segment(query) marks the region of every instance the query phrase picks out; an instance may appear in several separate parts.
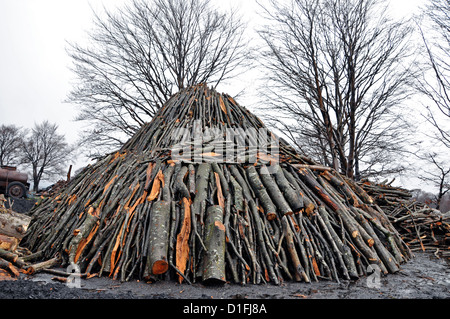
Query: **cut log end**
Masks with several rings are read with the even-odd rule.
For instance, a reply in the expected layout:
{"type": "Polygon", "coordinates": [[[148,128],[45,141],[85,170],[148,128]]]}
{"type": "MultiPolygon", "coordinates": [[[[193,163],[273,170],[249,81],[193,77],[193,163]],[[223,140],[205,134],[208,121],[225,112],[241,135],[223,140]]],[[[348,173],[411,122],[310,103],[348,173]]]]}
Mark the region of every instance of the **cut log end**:
{"type": "Polygon", "coordinates": [[[167,272],[169,268],[169,265],[167,261],[163,260],[157,260],[159,261],[155,261],[152,267],[152,273],[155,275],[159,275],[163,274],[167,272]]]}

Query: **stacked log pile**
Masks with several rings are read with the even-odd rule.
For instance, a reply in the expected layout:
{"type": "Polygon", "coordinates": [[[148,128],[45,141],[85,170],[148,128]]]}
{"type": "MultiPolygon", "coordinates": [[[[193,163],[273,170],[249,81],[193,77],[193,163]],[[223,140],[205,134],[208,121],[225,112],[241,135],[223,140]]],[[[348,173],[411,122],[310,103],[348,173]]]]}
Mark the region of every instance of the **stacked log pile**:
{"type": "MultiPolygon", "coordinates": [[[[5,250],[0,248],[0,281],[5,280],[15,280],[19,278],[21,274],[28,275],[32,275],[38,272],[50,270],[51,272],[51,268],[61,263],[60,256],[56,255],[51,259],[38,262],[36,260],[42,257],[42,252],[32,253],[27,249],[22,247],[19,247],[14,251],[5,250]]],[[[67,276],[71,274],[62,274],[67,276]]]]}
{"type": "Polygon", "coordinates": [[[42,253],[32,254],[30,251],[19,246],[20,241],[24,237],[31,219],[27,216],[6,208],[4,204],[5,200],[3,195],[0,195],[0,280],[13,280],[18,278],[21,273],[28,274],[33,274],[37,271],[53,266],[58,262],[58,258],[56,257],[51,260],[40,263],[31,263],[36,259],[41,257],[42,253]]]}
{"type": "Polygon", "coordinates": [[[36,193],[36,196],[53,196],[59,192],[60,190],[66,186],[67,182],[66,180],[59,180],[54,184],[36,193]]]}
{"type": "MultiPolygon", "coordinates": [[[[253,134],[226,134],[228,129],[264,132],[264,125],[260,120],[226,94],[220,94],[203,84],[179,91],[160,110],[158,114],[118,151],[106,156],[84,169],[54,196],[45,200],[31,212],[33,218],[24,242],[31,251],[43,251],[43,258],[62,257],[63,265],[77,265],[84,276],[105,275],[124,281],[136,278],[147,280],[176,280],[184,282],[259,284],[267,282],[335,280],[357,278],[365,275],[376,264],[383,273],[395,273],[401,264],[409,259],[411,253],[385,214],[362,188],[327,167],[323,167],[296,153],[291,147],[280,140],[278,148],[254,149],[253,134]],[[231,147],[233,156],[220,156],[231,147]],[[199,142],[197,135],[199,127],[203,135],[199,142]]],[[[274,139],[268,131],[265,138],[274,139]]]]}
{"type": "Polygon", "coordinates": [[[412,251],[429,251],[434,252],[437,257],[450,257],[450,213],[444,214],[438,210],[432,208],[425,204],[414,199],[410,191],[405,189],[384,184],[378,184],[365,182],[360,185],[375,201],[386,213],[392,223],[412,251]]]}

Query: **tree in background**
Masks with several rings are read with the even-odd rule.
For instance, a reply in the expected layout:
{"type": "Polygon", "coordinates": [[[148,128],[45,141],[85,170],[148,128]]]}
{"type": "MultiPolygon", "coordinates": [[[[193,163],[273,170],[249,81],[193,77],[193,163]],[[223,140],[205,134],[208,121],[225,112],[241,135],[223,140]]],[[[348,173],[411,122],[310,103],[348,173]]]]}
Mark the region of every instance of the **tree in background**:
{"type": "Polygon", "coordinates": [[[304,153],[354,179],[398,172],[404,169],[405,162],[397,159],[406,151],[407,135],[411,134],[405,118],[409,111],[401,110],[402,103],[408,98],[413,74],[410,61],[411,51],[407,44],[413,29],[405,23],[392,21],[386,14],[385,1],[370,0],[293,0],[287,4],[271,0],[271,6],[264,8],[268,24],[258,32],[266,44],[262,51],[262,62],[267,71],[267,84],[262,91],[270,105],[269,118],[304,153]]]}
{"type": "Polygon", "coordinates": [[[429,0],[423,11],[418,24],[423,44],[422,54],[424,63],[424,71],[418,79],[416,87],[418,91],[425,99],[424,103],[425,119],[433,128],[425,133],[431,144],[419,155],[423,163],[418,176],[425,182],[429,183],[437,189],[434,201],[438,209],[445,210],[443,202],[450,191],[450,160],[448,156],[450,149],[450,0],[429,0]]]}
{"type": "Polygon", "coordinates": [[[22,129],[14,125],[6,125],[2,124],[0,127],[0,165],[17,165],[21,163],[18,160],[20,152],[19,153],[20,148],[23,138],[23,133],[22,129]]]}
{"type": "Polygon", "coordinates": [[[433,202],[436,206],[436,209],[441,209],[441,203],[445,195],[450,192],[450,167],[447,166],[448,160],[447,156],[441,156],[445,154],[430,153],[422,157],[425,162],[425,167],[421,173],[417,176],[423,181],[432,185],[437,188],[438,192],[434,195],[433,202]]]}
{"type": "Polygon", "coordinates": [[[65,173],[65,164],[72,152],[72,150],[66,142],[64,136],[57,133],[58,126],[45,121],[40,124],[35,124],[34,128],[25,136],[20,146],[21,162],[25,165],[30,165],[32,169],[33,187],[33,191],[38,191],[40,181],[44,178],[51,178],[65,173]]]}
{"type": "Polygon", "coordinates": [[[427,26],[426,30],[420,28],[424,46],[424,55],[428,72],[424,72],[422,77],[418,80],[418,91],[428,98],[426,107],[427,109],[427,120],[436,128],[435,140],[450,150],[450,0],[430,0],[424,9],[421,18],[423,23],[427,26]]]}
{"type": "Polygon", "coordinates": [[[105,11],[105,16],[95,15],[95,28],[89,35],[90,45],[85,47],[75,44],[70,45],[69,53],[74,63],[74,71],[78,79],[78,83],[68,97],[68,101],[79,105],[79,113],[77,120],[88,123],[82,139],[89,148],[91,153],[103,153],[119,147],[145,123],[152,119],[158,109],[177,91],[187,86],[204,82],[215,86],[236,75],[248,62],[248,50],[243,36],[245,27],[236,12],[223,13],[213,7],[210,0],[157,0],[153,1],[133,0],[125,7],[114,12],[105,11]]]}

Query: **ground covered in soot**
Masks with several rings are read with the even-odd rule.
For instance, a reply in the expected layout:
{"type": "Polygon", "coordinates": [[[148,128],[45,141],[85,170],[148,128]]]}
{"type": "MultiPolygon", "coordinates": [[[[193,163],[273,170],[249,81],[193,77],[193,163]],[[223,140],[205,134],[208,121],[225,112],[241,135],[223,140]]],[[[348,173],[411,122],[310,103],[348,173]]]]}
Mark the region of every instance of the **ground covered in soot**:
{"type": "Polygon", "coordinates": [[[53,279],[54,275],[44,273],[40,273],[27,277],[23,274],[20,279],[13,281],[0,281],[0,299],[168,299],[297,299],[450,299],[450,264],[448,260],[436,258],[432,253],[415,253],[415,257],[401,267],[400,272],[378,278],[374,275],[362,278],[356,281],[327,282],[299,283],[287,282],[277,286],[269,284],[240,286],[232,284],[210,287],[199,284],[180,284],[173,282],[161,281],[153,283],[148,283],[133,281],[123,283],[104,277],[100,278],[82,279],[78,288],[72,288],[63,283],[57,282],[53,279]]]}

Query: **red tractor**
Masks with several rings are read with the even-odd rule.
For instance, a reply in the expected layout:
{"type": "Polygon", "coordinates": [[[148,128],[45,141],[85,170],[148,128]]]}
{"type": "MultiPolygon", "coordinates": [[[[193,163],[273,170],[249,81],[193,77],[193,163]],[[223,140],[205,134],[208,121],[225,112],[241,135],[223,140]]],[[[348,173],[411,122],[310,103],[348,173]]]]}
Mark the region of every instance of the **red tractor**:
{"type": "Polygon", "coordinates": [[[0,166],[0,193],[3,193],[10,197],[19,198],[26,197],[28,191],[30,186],[28,182],[28,175],[25,173],[18,172],[16,167],[8,166],[0,166]]]}

